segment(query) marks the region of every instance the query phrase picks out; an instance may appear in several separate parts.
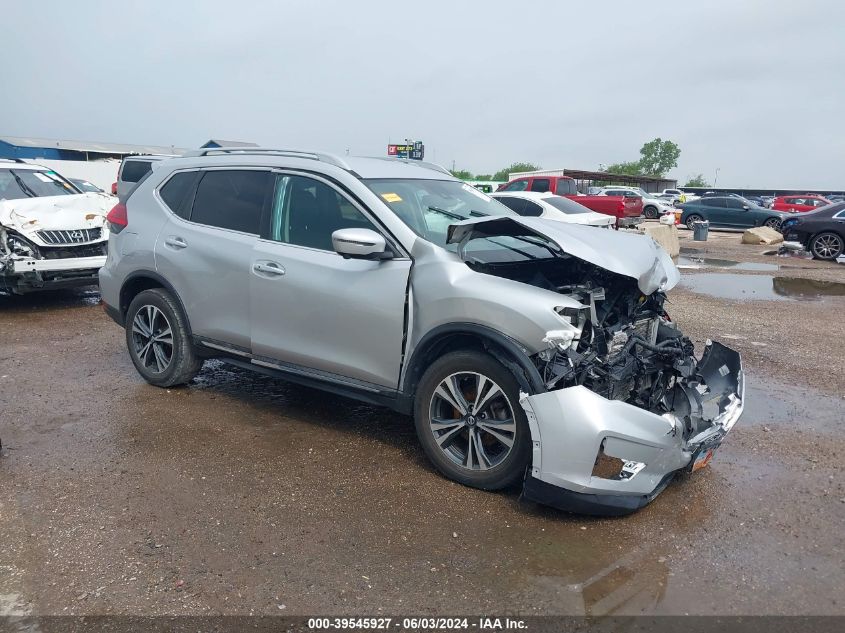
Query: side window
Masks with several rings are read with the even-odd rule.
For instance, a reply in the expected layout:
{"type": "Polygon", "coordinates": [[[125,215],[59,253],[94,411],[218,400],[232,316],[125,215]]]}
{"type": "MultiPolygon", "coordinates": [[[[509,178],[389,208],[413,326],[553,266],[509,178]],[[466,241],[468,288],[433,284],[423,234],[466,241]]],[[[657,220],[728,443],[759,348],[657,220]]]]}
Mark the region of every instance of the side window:
{"type": "Polygon", "coordinates": [[[123,163],[123,167],[121,172],[120,179],[125,182],[137,182],[141,180],[141,178],[151,171],[151,161],[128,160],[123,163]]]}
{"type": "Polygon", "coordinates": [[[271,239],[283,243],[330,251],[334,251],[332,240],[332,232],[345,228],[365,228],[380,232],[349,200],[328,185],[318,180],[302,176],[280,175],[276,181],[271,214],[271,239]]]}
{"type": "Polygon", "coordinates": [[[561,178],[562,179],[558,179],[556,186],[556,195],[573,195],[577,193],[576,185],[574,180],[565,179],[561,178]]]}
{"type": "Polygon", "coordinates": [[[713,208],[726,208],[726,202],[724,198],[704,198],[703,200],[705,206],[713,208]]]}
{"type": "Polygon", "coordinates": [[[520,215],[525,215],[524,212],[525,206],[527,201],[522,198],[501,196],[495,199],[513,211],[520,215]]]}
{"type": "Polygon", "coordinates": [[[728,198],[724,200],[727,208],[732,209],[738,210],[742,209],[744,204],[741,200],[734,198],[728,198]]]}
{"type": "Polygon", "coordinates": [[[176,173],[161,187],[159,194],[162,200],[169,209],[177,215],[187,220],[189,216],[189,210],[188,205],[191,192],[195,184],[200,172],[194,171],[176,173]]]}
{"type": "Polygon", "coordinates": [[[528,179],[521,179],[512,182],[504,187],[503,187],[502,191],[523,191],[527,189],[528,183],[528,179]]]}
{"type": "Polygon", "coordinates": [[[262,209],[270,178],[270,172],[259,170],[209,170],[203,176],[198,185],[190,218],[191,222],[248,233],[259,234],[262,209]]]}
{"type": "Polygon", "coordinates": [[[548,192],[550,189],[550,180],[546,178],[534,178],[531,185],[531,191],[540,192],[548,192]]]}
{"type": "Polygon", "coordinates": [[[522,215],[526,216],[537,217],[541,216],[543,212],[543,208],[538,204],[537,204],[532,201],[526,200],[525,208],[522,215]]]}

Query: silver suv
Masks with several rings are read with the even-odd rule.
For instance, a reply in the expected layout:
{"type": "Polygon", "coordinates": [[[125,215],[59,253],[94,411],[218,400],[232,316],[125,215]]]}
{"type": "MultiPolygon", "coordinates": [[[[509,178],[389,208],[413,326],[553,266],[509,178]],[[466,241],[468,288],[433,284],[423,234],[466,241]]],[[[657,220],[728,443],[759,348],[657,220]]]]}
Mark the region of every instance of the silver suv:
{"type": "Polygon", "coordinates": [[[125,328],[129,355],[144,380],[164,388],[189,382],[206,359],[213,358],[413,414],[421,446],[438,470],[461,484],[497,490],[522,480],[525,498],[582,513],[625,514],[646,505],[679,472],[704,466],[743,411],[743,378],[739,354],[715,342],[696,360],[692,345],[665,313],[665,294],[680,278],[669,257],[649,237],[520,216],[435,165],[393,159],[340,157],[300,151],[221,148],[154,163],[152,172],[109,215],[111,230],[108,259],[100,274],[102,296],[111,317],[125,328]]]}

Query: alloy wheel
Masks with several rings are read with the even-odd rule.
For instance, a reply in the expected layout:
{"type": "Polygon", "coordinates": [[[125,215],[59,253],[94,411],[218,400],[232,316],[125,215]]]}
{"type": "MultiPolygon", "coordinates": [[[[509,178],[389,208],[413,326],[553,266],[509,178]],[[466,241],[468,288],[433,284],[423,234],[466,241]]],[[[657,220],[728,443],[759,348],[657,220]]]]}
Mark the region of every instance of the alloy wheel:
{"type": "Polygon", "coordinates": [[[516,438],[516,421],[513,409],[506,395],[499,385],[486,376],[473,372],[460,372],[447,376],[437,387],[432,396],[429,409],[429,421],[430,429],[440,450],[454,463],[468,470],[477,471],[488,470],[502,463],[513,450],[516,438]]]}
{"type": "Polygon", "coordinates": [[[781,225],[781,221],[779,219],[775,218],[770,218],[765,221],[764,225],[771,228],[778,230],[779,229],[781,225]]]}
{"type": "Polygon", "coordinates": [[[814,255],[821,259],[831,259],[837,257],[843,251],[843,243],[841,238],[831,233],[827,233],[819,236],[813,242],[812,249],[814,255]]]}
{"type": "Polygon", "coordinates": [[[173,335],[170,323],[163,312],[154,305],[144,305],[137,311],[132,323],[132,336],[134,351],[140,363],[150,372],[158,374],[167,370],[171,363],[173,355],[173,335]]]}

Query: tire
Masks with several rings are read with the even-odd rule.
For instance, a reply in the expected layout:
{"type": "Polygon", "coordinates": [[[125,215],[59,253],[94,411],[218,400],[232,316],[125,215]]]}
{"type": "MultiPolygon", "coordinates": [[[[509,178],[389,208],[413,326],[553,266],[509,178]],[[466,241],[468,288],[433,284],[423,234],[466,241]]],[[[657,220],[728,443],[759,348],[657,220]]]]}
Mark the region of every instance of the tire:
{"type": "Polygon", "coordinates": [[[765,220],[763,224],[765,226],[776,230],[780,230],[781,224],[781,219],[774,217],[765,220]]]}
{"type": "Polygon", "coordinates": [[[129,354],[138,372],[148,383],[161,387],[170,387],[187,383],[198,373],[203,361],[196,356],[186,319],[179,305],[169,292],[159,287],[140,292],[131,302],[125,320],[126,341],[129,354]]]}
{"type": "Polygon", "coordinates": [[[828,261],[837,259],[845,250],[845,241],[842,236],[832,232],[823,232],[813,237],[810,243],[810,250],[814,258],[828,261]]]}
{"type": "Polygon", "coordinates": [[[654,219],[658,217],[658,211],[656,207],[649,205],[644,208],[643,212],[644,216],[648,219],[654,219]]]}
{"type": "Polygon", "coordinates": [[[698,214],[690,214],[687,218],[685,223],[687,228],[690,230],[693,230],[693,222],[703,221],[703,217],[698,214]]]}
{"type": "Polygon", "coordinates": [[[419,382],[415,397],[414,419],[418,437],[427,456],[441,474],[462,484],[487,490],[496,490],[508,487],[523,477],[531,456],[531,437],[526,417],[518,402],[519,386],[510,371],[488,354],[475,351],[461,351],[448,354],[435,361],[425,372],[419,382]],[[454,398],[457,392],[463,400],[454,398]],[[446,384],[452,387],[444,391],[446,384]]]}

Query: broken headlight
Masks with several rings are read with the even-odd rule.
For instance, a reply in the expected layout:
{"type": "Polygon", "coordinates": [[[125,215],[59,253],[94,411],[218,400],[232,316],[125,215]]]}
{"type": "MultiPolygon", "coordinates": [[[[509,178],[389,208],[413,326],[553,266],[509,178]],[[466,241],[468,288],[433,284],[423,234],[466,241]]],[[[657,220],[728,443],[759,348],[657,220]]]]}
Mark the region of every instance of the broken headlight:
{"type": "Polygon", "coordinates": [[[33,245],[25,239],[15,234],[8,234],[6,240],[7,252],[12,255],[16,255],[24,257],[38,258],[38,254],[34,245],[33,245]]]}

